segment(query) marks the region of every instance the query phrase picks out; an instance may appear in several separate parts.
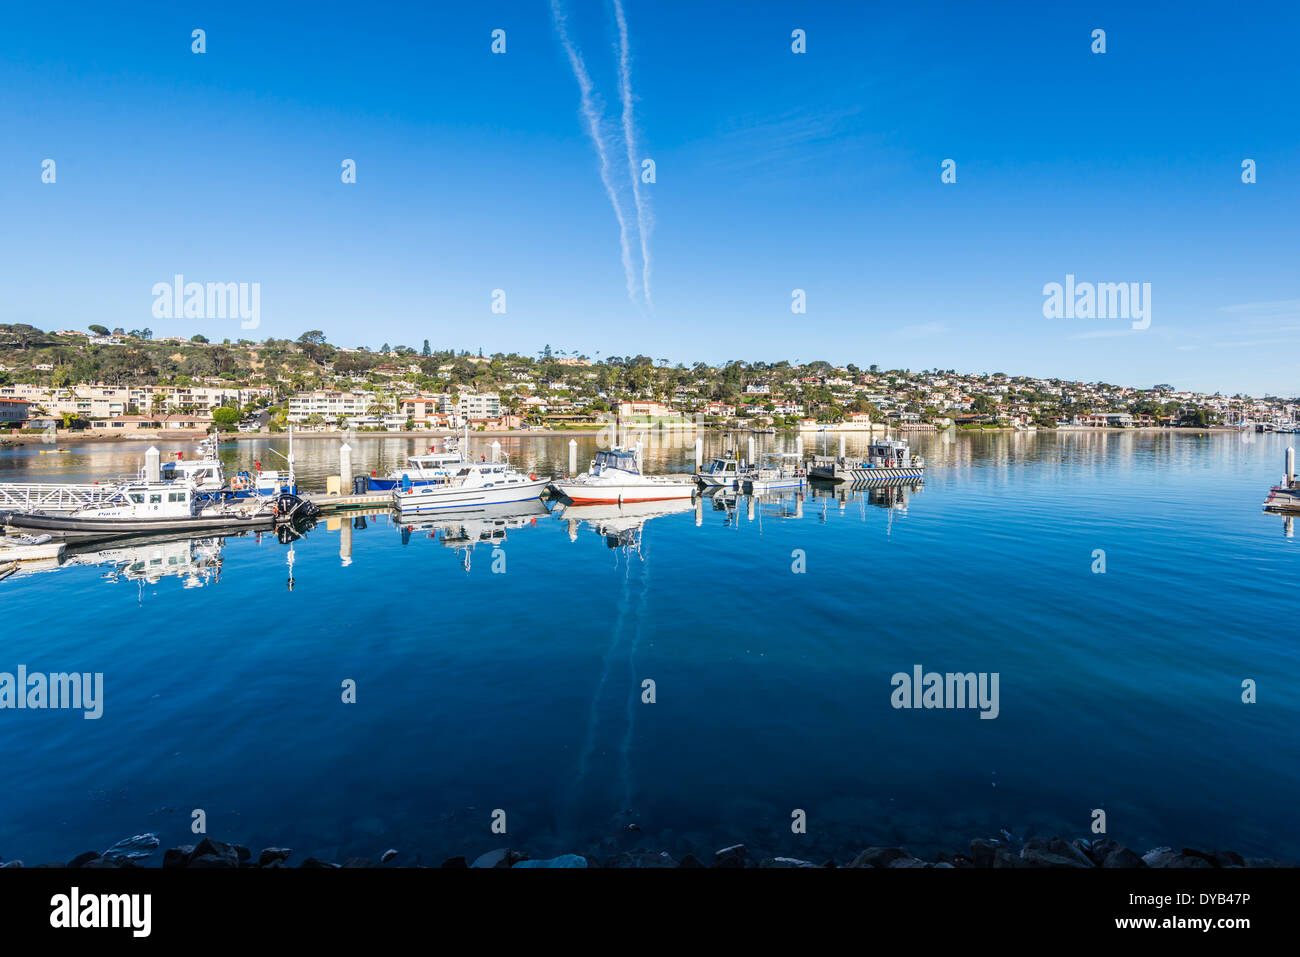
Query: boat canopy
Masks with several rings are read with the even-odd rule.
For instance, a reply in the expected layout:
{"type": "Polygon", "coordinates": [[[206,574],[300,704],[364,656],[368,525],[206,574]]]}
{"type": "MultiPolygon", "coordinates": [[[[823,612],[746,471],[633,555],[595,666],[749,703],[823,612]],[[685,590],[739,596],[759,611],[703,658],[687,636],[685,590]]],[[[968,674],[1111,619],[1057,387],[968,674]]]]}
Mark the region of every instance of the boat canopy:
{"type": "Polygon", "coordinates": [[[634,452],[621,450],[603,450],[597,452],[595,466],[600,469],[609,468],[632,472],[637,472],[636,457],[634,452]]]}

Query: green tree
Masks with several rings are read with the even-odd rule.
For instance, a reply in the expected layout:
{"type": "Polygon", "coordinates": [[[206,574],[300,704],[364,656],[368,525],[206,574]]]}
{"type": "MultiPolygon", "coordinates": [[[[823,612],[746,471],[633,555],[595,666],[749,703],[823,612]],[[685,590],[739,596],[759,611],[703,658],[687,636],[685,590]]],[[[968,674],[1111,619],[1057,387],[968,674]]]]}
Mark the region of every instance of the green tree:
{"type": "Polygon", "coordinates": [[[233,428],[240,418],[240,414],[238,410],[227,406],[224,406],[214,409],[212,415],[214,423],[220,431],[221,428],[233,428]]]}

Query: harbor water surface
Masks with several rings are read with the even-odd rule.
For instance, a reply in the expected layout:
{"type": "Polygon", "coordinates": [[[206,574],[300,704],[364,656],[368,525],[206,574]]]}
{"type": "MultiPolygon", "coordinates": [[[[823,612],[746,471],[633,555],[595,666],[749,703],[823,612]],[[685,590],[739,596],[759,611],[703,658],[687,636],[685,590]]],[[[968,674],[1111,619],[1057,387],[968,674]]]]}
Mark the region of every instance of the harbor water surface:
{"type": "MultiPolygon", "coordinates": [[[[698,507],[650,517],[515,508],[513,516],[436,516],[407,529],[388,515],[332,516],[287,545],[274,536],[100,546],[47,571],[25,571],[0,583],[0,672],[103,672],[103,718],[67,711],[0,710],[0,859],[56,862],[149,831],[167,846],[193,842],[191,812],[202,808],[211,837],[339,860],[397,849],[407,865],[512,846],[537,858],[570,851],[603,856],[638,847],[700,855],[733,843],[818,861],[874,845],[906,845],[919,853],[960,850],[973,836],[1090,835],[1094,808],[1106,811],[1107,836],[1140,850],[1168,843],[1300,859],[1300,654],[1297,649],[1300,543],[1259,506],[1281,469],[1285,436],[1043,432],[1038,434],[928,435],[912,440],[929,464],[923,488],[704,498],[698,507]],[[923,670],[999,674],[998,717],[989,721],[975,709],[894,709],[891,676],[923,670]],[[807,813],[807,834],[791,831],[796,810],[807,813]],[[496,810],[505,812],[506,835],[491,832],[496,810]],[[345,681],[355,681],[356,703],[342,702],[345,681]]],[[[40,456],[38,446],[0,450],[0,481],[80,481],[136,471],[145,443],[114,443],[40,456]]],[[[542,475],[566,471],[567,437],[502,439],[513,463],[542,475]]],[[[300,485],[319,489],[337,468],[337,439],[295,442],[300,485]]],[[[387,471],[427,440],[354,438],[357,469],[387,471]]],[[[226,467],[281,466],[262,440],[222,445],[226,467]]],[[[691,449],[651,447],[646,470],[689,470],[691,449]]],[[[161,441],[163,455],[194,444],[161,441]]],[[[596,440],[581,438],[584,465],[596,440]]]]}

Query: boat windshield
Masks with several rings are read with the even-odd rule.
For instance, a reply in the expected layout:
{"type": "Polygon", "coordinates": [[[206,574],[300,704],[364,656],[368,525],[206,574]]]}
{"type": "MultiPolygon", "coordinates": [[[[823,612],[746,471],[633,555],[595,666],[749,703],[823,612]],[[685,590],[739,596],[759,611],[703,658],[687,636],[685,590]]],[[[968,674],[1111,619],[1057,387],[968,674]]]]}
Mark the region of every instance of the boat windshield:
{"type": "Polygon", "coordinates": [[[629,451],[598,451],[596,459],[596,468],[610,468],[633,472],[637,471],[634,453],[629,451]]]}

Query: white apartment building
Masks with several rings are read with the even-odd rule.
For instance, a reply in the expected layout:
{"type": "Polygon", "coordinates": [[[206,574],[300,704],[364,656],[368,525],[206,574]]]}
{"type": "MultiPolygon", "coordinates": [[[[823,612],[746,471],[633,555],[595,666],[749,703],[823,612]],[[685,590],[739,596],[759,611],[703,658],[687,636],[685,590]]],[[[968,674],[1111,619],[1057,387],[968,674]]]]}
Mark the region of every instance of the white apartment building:
{"type": "Polygon", "coordinates": [[[90,385],[60,388],[20,383],[0,387],[0,398],[20,399],[31,403],[33,407],[54,415],[70,414],[86,419],[100,419],[132,414],[151,415],[186,411],[207,413],[223,405],[243,405],[269,391],[264,389],[240,389],[236,387],[180,386],[126,386],[90,385]]]}
{"type": "Polygon", "coordinates": [[[317,391],[299,393],[289,398],[287,417],[288,421],[295,424],[301,424],[315,416],[319,416],[326,422],[336,422],[340,417],[347,418],[362,417],[367,415],[371,406],[377,401],[377,397],[372,393],[361,392],[317,391]]]}
{"type": "Polygon", "coordinates": [[[495,419],[501,415],[500,395],[490,393],[462,393],[459,398],[456,412],[462,421],[473,419],[495,419]]]}

